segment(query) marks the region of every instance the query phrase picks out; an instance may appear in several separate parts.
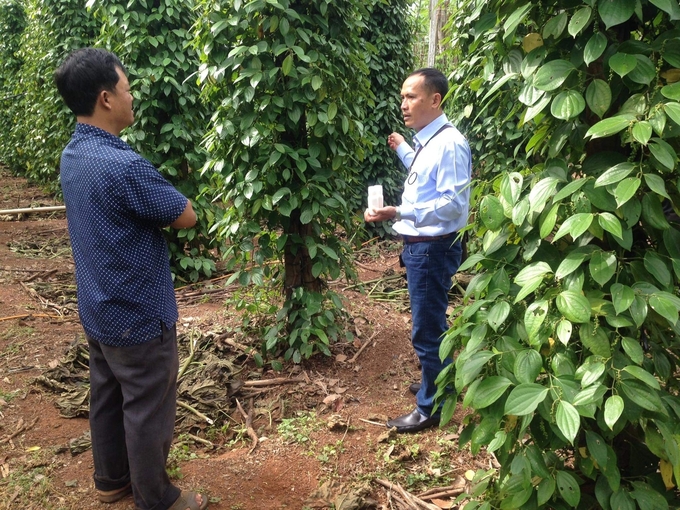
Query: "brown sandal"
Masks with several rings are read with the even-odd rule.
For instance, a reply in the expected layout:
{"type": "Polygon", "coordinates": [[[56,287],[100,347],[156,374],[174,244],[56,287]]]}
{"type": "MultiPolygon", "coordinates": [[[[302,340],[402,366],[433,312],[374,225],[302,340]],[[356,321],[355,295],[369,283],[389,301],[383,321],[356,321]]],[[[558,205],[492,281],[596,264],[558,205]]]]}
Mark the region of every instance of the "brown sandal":
{"type": "Polygon", "coordinates": [[[126,496],[132,492],[131,483],[128,484],[121,488],[107,491],[97,490],[98,500],[103,503],[113,503],[118,501],[126,496]]]}
{"type": "Polygon", "coordinates": [[[206,495],[193,492],[188,492],[182,491],[179,497],[175,502],[168,510],[184,510],[188,509],[193,510],[205,510],[208,506],[208,499],[206,495]],[[201,496],[202,502],[200,505],[196,502],[196,498],[197,494],[201,496]]]}

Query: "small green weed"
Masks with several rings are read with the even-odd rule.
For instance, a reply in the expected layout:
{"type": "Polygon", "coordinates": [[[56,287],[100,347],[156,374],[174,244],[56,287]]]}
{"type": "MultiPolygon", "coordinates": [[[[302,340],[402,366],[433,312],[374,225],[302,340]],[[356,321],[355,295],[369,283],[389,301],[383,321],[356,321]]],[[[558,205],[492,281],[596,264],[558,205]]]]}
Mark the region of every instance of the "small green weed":
{"type": "Polygon", "coordinates": [[[337,458],[337,456],[345,451],[343,440],[339,440],[335,443],[326,445],[322,448],[322,451],[317,455],[317,459],[322,463],[326,463],[330,462],[333,458],[337,458]]]}
{"type": "Polygon", "coordinates": [[[303,444],[310,441],[310,434],[314,431],[320,429],[320,424],[317,419],[316,414],[312,412],[305,413],[301,412],[297,417],[285,419],[278,425],[277,430],[284,442],[289,444],[294,443],[303,444]]]}
{"type": "Polygon", "coordinates": [[[166,470],[170,479],[181,479],[183,476],[181,472],[181,468],[180,463],[195,459],[197,458],[197,455],[191,451],[189,446],[184,440],[183,435],[178,436],[178,442],[173,445],[168,456],[166,470]]]}

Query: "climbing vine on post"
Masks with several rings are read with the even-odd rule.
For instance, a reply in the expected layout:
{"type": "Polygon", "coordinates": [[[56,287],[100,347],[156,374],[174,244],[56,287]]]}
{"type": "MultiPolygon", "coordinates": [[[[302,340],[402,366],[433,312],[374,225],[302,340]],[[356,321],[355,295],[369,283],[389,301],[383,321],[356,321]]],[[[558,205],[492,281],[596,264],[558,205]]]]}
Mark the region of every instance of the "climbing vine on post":
{"type": "Polygon", "coordinates": [[[348,249],[354,221],[346,200],[358,191],[351,187],[366,151],[363,118],[372,104],[362,34],[371,4],[357,0],[329,1],[263,0],[243,1],[205,0],[199,2],[201,9],[196,46],[203,53],[199,75],[205,97],[217,105],[205,143],[210,157],[203,170],[212,177],[211,197],[225,206],[216,221],[215,232],[228,239],[227,262],[236,270],[235,277],[243,284],[277,281],[281,286],[284,302],[275,320],[266,330],[264,351],[284,353],[284,358],[299,361],[317,351],[329,353],[328,345],[338,336],[339,297],[327,289],[325,280],[352,272],[348,249]]]}
{"type": "MultiPolygon", "coordinates": [[[[566,508],[641,509],[678,507],[676,488],[680,482],[680,389],[676,376],[680,351],[680,222],[677,214],[680,209],[680,8],[675,0],[603,0],[526,2],[466,0],[450,20],[454,89],[449,104],[475,150],[478,194],[474,225],[475,251],[460,269],[476,272],[465,293],[464,304],[442,344],[441,356],[455,356],[455,363],[440,378],[442,397],[448,384],[464,395],[462,405],[476,411],[465,417],[459,442],[477,452],[483,447],[497,456],[501,470],[478,471],[466,509],[566,508]]],[[[447,398],[443,420],[451,419],[456,400],[447,398]]]]}

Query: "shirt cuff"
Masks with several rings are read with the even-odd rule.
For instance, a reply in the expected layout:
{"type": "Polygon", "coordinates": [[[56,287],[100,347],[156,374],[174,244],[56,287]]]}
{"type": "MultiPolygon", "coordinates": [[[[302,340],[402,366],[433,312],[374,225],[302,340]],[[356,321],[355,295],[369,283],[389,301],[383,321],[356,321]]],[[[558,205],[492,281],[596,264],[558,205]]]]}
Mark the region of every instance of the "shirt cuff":
{"type": "Polygon", "coordinates": [[[410,220],[415,222],[416,218],[414,209],[413,208],[405,207],[402,203],[398,208],[400,219],[401,220],[410,220]]]}

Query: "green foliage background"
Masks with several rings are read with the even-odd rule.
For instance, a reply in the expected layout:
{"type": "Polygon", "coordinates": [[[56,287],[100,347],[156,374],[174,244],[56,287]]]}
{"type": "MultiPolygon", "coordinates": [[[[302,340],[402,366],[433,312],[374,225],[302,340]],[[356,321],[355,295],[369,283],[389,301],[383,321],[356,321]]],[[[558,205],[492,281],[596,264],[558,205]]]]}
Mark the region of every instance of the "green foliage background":
{"type": "MultiPolygon", "coordinates": [[[[3,81],[17,94],[10,108],[9,130],[0,132],[3,160],[13,171],[23,173],[33,180],[43,184],[55,192],[58,188],[58,167],[59,157],[70,136],[75,120],[63,103],[54,84],[53,74],[58,64],[71,50],[92,44],[99,26],[84,8],[84,0],[30,0],[21,3],[24,11],[26,25],[21,34],[20,46],[14,50],[14,63],[7,68],[3,59],[3,81]]],[[[10,24],[8,35],[18,31],[14,18],[6,19],[5,23],[10,24]]],[[[7,41],[14,46],[17,40],[10,37],[7,41]]]]}
{"type": "Polygon", "coordinates": [[[325,279],[354,274],[350,258],[351,244],[364,236],[358,212],[364,209],[368,184],[382,183],[388,199],[397,200],[402,171],[385,144],[386,136],[400,124],[398,89],[410,66],[408,2],[403,0],[345,1],[267,1],[241,2],[157,0],[122,1],[110,0],[31,0],[26,4],[2,0],[1,21],[9,36],[3,39],[2,90],[23,94],[1,118],[0,143],[3,161],[12,171],[49,186],[58,194],[58,158],[72,131],[74,120],[57,94],[52,78],[55,68],[72,49],[96,44],[116,52],[128,69],[135,102],[135,124],[123,132],[123,138],[150,161],[192,201],[199,218],[196,227],[168,233],[174,274],[181,280],[191,282],[213,275],[216,258],[223,256],[242,284],[255,286],[254,299],[241,300],[240,305],[259,312],[258,296],[271,297],[271,287],[283,290],[283,299],[268,305],[264,354],[284,353],[296,361],[319,350],[328,353],[327,344],[339,337],[342,302],[325,287],[325,279]]]}
{"type": "MultiPolygon", "coordinates": [[[[20,112],[18,105],[21,92],[16,82],[10,78],[17,75],[21,68],[23,63],[18,53],[21,45],[21,38],[26,26],[26,18],[21,3],[15,0],[1,0],[0,5],[0,32],[3,36],[0,40],[0,133],[10,133],[14,120],[20,112]]],[[[4,144],[0,144],[0,161],[7,161],[12,152],[12,148],[4,144]]]]}
{"type": "Polygon", "coordinates": [[[181,280],[195,282],[201,277],[210,278],[215,270],[214,258],[220,253],[220,239],[208,233],[219,207],[200,195],[205,187],[200,171],[207,157],[200,144],[205,131],[211,106],[200,101],[200,93],[195,75],[198,69],[198,56],[196,50],[189,44],[193,37],[191,29],[196,21],[193,1],[167,0],[156,2],[142,0],[135,2],[108,0],[89,0],[88,6],[101,24],[101,34],[97,44],[112,49],[126,66],[130,75],[130,83],[135,102],[135,124],[124,132],[123,139],[144,156],[182,193],[192,200],[198,221],[194,227],[179,230],[167,229],[166,234],[175,274],[181,280]]]}
{"type": "MultiPolygon", "coordinates": [[[[447,383],[463,394],[463,406],[476,411],[465,419],[460,441],[477,453],[483,446],[498,456],[500,471],[478,472],[467,509],[555,508],[660,509],[679,505],[673,488],[680,480],[680,401],[678,387],[680,247],[678,157],[680,126],[680,8],[675,1],[604,0],[528,2],[466,0],[449,21],[452,69],[451,113],[468,137],[475,152],[476,187],[471,256],[460,269],[477,273],[468,286],[460,312],[442,344],[441,356],[456,356],[454,366],[440,376],[442,397],[447,383]]],[[[449,396],[444,406],[445,421],[453,415],[456,400],[449,396]]]]}

